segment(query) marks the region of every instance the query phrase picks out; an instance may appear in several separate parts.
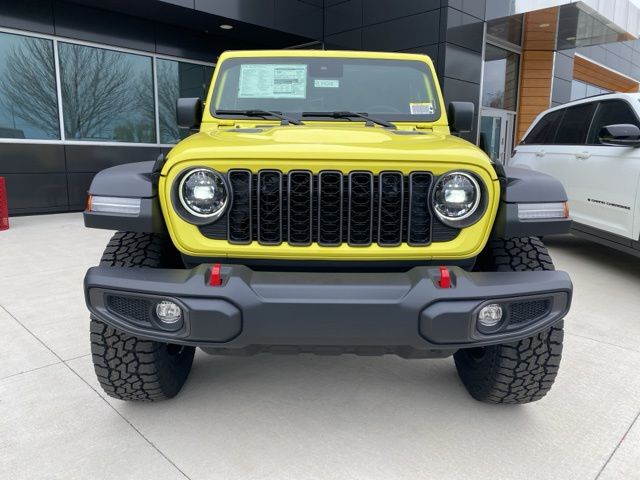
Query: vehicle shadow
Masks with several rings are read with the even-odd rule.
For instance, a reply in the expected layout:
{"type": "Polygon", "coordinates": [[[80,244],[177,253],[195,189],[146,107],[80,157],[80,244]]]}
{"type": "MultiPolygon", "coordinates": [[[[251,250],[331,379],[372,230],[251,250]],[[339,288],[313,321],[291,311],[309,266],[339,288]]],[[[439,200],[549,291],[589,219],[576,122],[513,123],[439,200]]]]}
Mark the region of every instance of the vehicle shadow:
{"type": "Polygon", "coordinates": [[[571,264],[571,270],[578,270],[582,268],[594,269],[608,275],[614,274],[627,276],[631,279],[640,279],[640,258],[588,240],[579,238],[572,235],[544,237],[543,241],[548,248],[558,268],[564,269],[564,264],[571,264]]]}

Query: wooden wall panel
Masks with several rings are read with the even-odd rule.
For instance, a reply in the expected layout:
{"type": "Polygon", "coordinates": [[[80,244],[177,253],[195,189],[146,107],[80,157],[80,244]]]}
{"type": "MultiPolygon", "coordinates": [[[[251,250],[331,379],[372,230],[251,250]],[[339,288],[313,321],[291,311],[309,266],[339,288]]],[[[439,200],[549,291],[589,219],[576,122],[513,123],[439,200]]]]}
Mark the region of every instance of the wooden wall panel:
{"type": "Polygon", "coordinates": [[[522,55],[522,61],[520,87],[520,99],[518,111],[518,116],[516,138],[519,142],[533,120],[535,116],[549,107],[551,94],[551,81],[554,59],[554,52],[524,51],[522,55]]]}
{"type": "Polygon", "coordinates": [[[547,109],[550,105],[556,36],[558,17],[558,8],[556,7],[525,14],[524,27],[523,49],[521,59],[520,86],[520,99],[518,109],[516,133],[516,143],[520,140],[537,115],[547,109]]]}
{"type": "Polygon", "coordinates": [[[619,92],[636,92],[640,89],[638,82],[595,63],[583,57],[575,55],[574,60],[574,66],[573,75],[574,79],[579,80],[609,90],[619,92]]]}

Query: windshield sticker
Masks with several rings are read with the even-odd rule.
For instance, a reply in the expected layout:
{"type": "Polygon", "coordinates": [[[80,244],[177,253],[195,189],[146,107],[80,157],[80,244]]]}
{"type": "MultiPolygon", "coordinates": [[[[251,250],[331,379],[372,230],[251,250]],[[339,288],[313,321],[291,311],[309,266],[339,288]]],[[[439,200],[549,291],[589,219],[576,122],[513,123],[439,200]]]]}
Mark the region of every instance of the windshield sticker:
{"type": "Polygon", "coordinates": [[[337,79],[315,79],[314,82],[314,87],[317,88],[339,88],[341,82],[337,79]]]}
{"type": "Polygon", "coordinates": [[[293,64],[242,64],[241,68],[239,84],[238,98],[259,98],[263,99],[280,98],[306,98],[307,72],[307,65],[293,64]]]}
{"type": "Polygon", "coordinates": [[[435,113],[434,110],[433,104],[429,102],[423,103],[410,103],[410,111],[411,115],[430,115],[435,113]]]}

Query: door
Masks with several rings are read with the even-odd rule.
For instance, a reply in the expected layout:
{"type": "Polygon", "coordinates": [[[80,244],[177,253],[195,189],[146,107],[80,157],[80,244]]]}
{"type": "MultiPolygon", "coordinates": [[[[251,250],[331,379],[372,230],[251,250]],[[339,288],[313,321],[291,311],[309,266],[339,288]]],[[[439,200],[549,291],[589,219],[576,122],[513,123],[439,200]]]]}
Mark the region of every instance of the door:
{"type": "Polygon", "coordinates": [[[592,102],[550,111],[538,120],[521,144],[517,148],[517,153],[512,162],[512,166],[527,167],[545,173],[552,176],[561,182],[566,190],[572,215],[577,197],[574,189],[578,156],[583,155],[587,148],[586,142],[596,105],[592,102]]]}
{"type": "Polygon", "coordinates": [[[586,147],[576,154],[576,163],[571,215],[575,222],[631,239],[637,239],[633,231],[634,221],[634,214],[637,210],[637,192],[640,173],[640,150],[632,147],[602,145],[597,138],[602,126],[617,124],[633,124],[640,127],[640,121],[631,107],[625,100],[608,100],[599,103],[586,147]]]}
{"type": "Polygon", "coordinates": [[[483,108],[481,113],[480,140],[480,144],[487,154],[494,162],[505,164],[509,161],[513,148],[513,144],[515,120],[515,113],[504,110],[487,108],[483,108]]]}
{"type": "Polygon", "coordinates": [[[579,163],[581,158],[588,155],[587,138],[597,104],[593,102],[579,104],[566,108],[557,126],[557,130],[548,145],[544,145],[538,155],[542,155],[539,161],[540,171],[549,174],[559,180],[565,188],[568,198],[572,219],[576,204],[579,200],[579,196],[576,190],[580,183],[579,163]]]}

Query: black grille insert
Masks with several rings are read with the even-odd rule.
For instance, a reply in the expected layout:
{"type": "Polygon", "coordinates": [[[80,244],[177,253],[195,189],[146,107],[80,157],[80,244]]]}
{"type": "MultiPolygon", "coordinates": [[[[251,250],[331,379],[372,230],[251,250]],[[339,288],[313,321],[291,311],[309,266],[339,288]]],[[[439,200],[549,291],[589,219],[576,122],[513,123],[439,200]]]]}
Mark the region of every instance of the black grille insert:
{"type": "Polygon", "coordinates": [[[313,206],[313,176],[311,172],[305,171],[291,171],[288,176],[288,242],[292,245],[304,246],[312,244],[313,206]]]}
{"type": "Polygon", "coordinates": [[[112,295],[108,295],[106,304],[108,310],[115,314],[124,318],[130,320],[140,323],[149,324],[150,320],[152,305],[150,301],[144,299],[129,297],[112,295]]]}
{"type": "Polygon", "coordinates": [[[343,197],[344,193],[343,176],[341,172],[324,171],[319,174],[318,187],[318,211],[320,212],[318,216],[318,244],[325,246],[339,246],[342,242],[343,197]]]}
{"type": "Polygon", "coordinates": [[[259,172],[258,177],[258,216],[257,220],[258,230],[258,239],[260,243],[267,245],[279,245],[282,241],[282,174],[278,171],[264,170],[259,172]]]}
{"type": "Polygon", "coordinates": [[[373,206],[374,178],[372,173],[368,172],[351,172],[349,176],[348,199],[349,197],[348,213],[348,244],[356,246],[366,246],[372,244],[373,230],[373,206]]]}
{"type": "Polygon", "coordinates": [[[403,231],[403,215],[404,179],[402,174],[398,172],[382,172],[379,177],[378,236],[378,244],[386,246],[397,246],[401,244],[403,231]]]}
{"type": "Polygon", "coordinates": [[[535,300],[512,303],[510,306],[509,324],[517,324],[532,321],[540,318],[548,314],[551,309],[551,299],[541,299],[539,300],[535,300]]]}
{"type": "Polygon", "coordinates": [[[410,201],[409,205],[408,232],[408,241],[409,245],[420,246],[429,244],[431,240],[431,216],[429,208],[429,196],[432,180],[431,174],[419,172],[412,172],[409,179],[410,201]]]}
{"type": "Polygon", "coordinates": [[[239,170],[235,170],[228,173],[228,178],[231,189],[232,201],[233,205],[229,212],[227,217],[228,225],[228,240],[233,243],[247,244],[251,242],[252,232],[252,175],[250,171],[239,170]]]}
{"type": "Polygon", "coordinates": [[[338,246],[344,243],[354,246],[366,246],[376,243],[385,248],[407,243],[414,246],[426,246],[433,242],[445,242],[456,238],[460,230],[446,226],[433,216],[430,207],[430,199],[433,177],[430,172],[414,172],[406,176],[399,172],[387,171],[376,175],[367,171],[353,171],[348,176],[338,171],[324,170],[315,175],[307,170],[294,170],[284,175],[276,170],[262,170],[255,174],[243,169],[235,169],[228,172],[227,177],[232,196],[230,209],[220,221],[199,227],[202,234],[209,238],[229,241],[236,244],[246,244],[256,241],[264,245],[278,245],[285,241],[294,246],[307,246],[314,242],[324,246],[338,246]]]}

